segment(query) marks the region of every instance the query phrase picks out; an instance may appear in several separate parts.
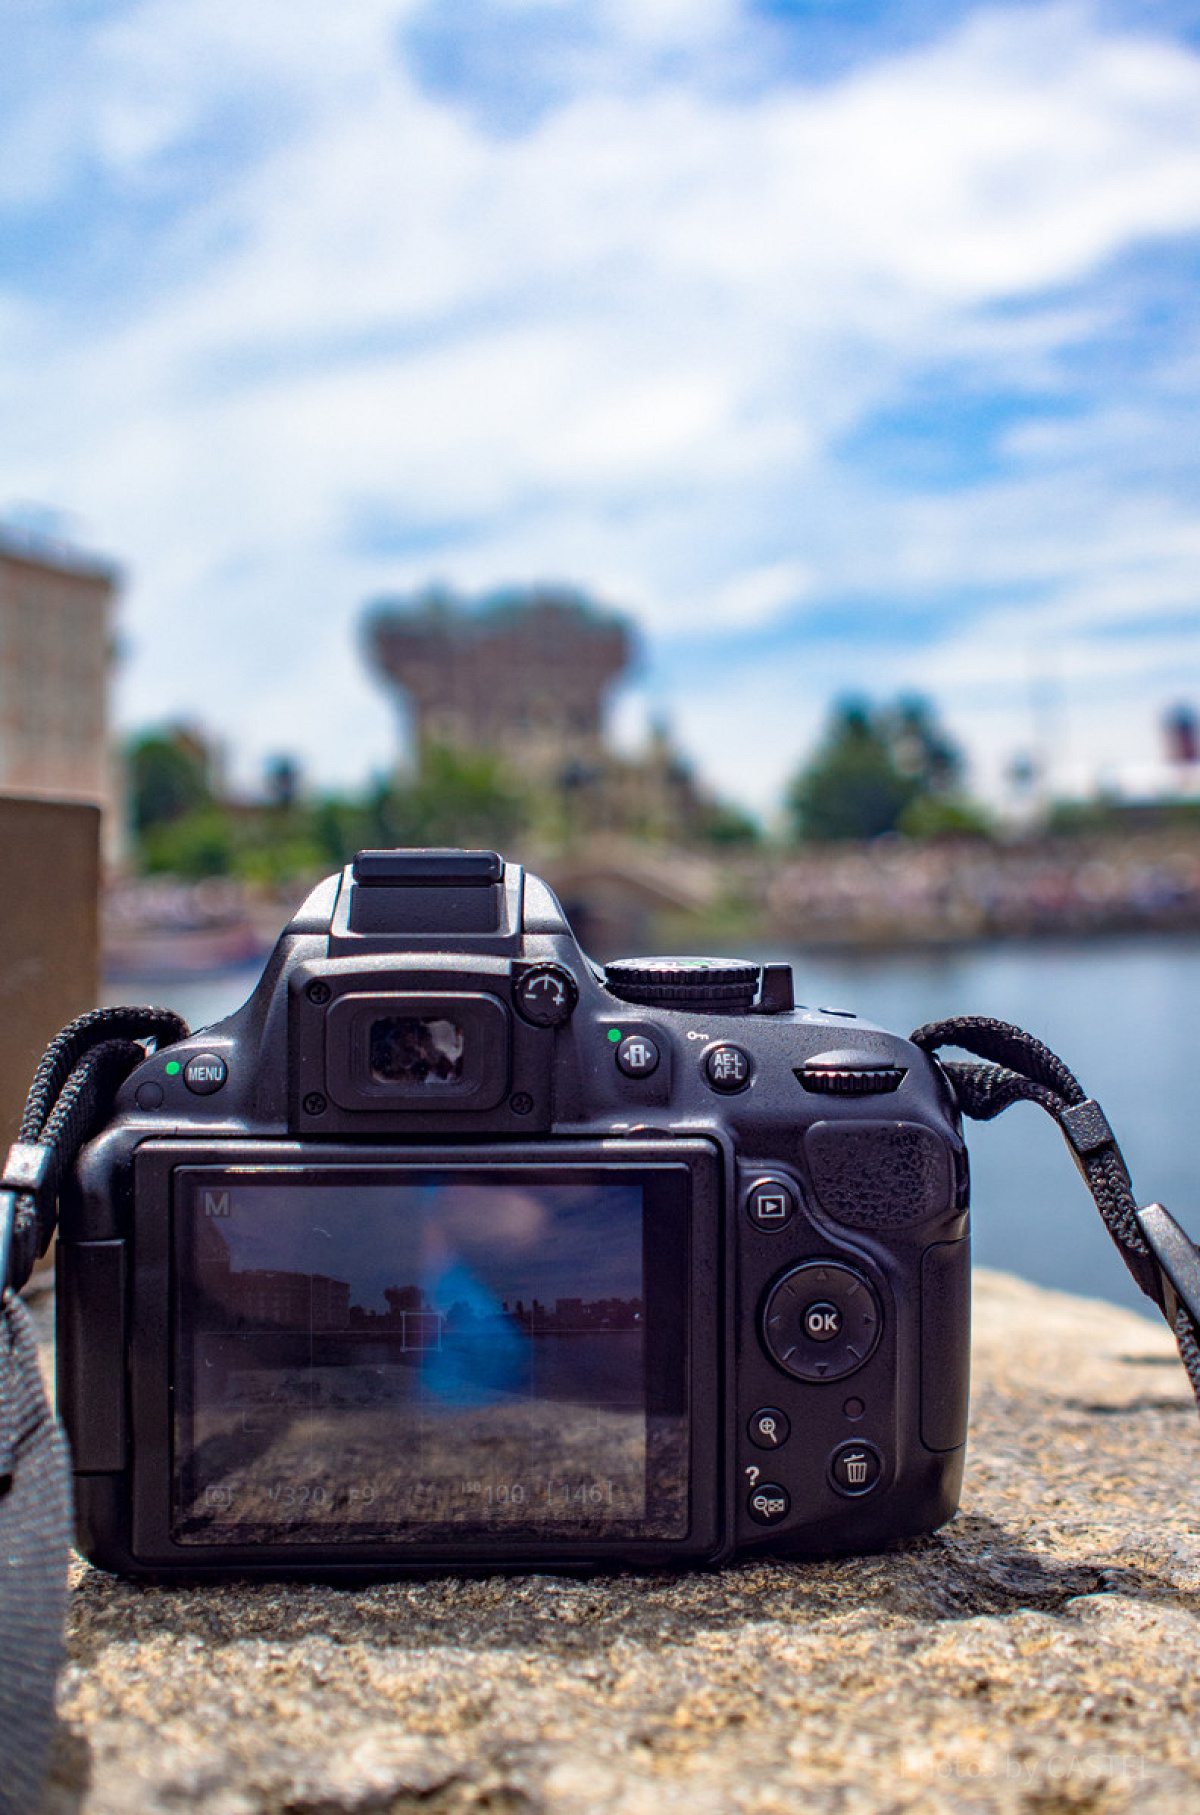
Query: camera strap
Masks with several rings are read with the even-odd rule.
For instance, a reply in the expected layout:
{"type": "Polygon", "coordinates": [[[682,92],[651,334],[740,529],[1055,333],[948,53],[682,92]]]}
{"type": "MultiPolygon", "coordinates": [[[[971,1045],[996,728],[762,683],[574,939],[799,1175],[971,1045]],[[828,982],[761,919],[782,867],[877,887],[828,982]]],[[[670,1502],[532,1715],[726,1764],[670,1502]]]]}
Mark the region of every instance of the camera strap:
{"type": "Polygon", "coordinates": [[[150,1042],[163,1047],[187,1036],[189,1029],[177,1015],[156,1008],[107,1008],[84,1015],[64,1028],[46,1051],[34,1077],[19,1131],[0,1178],[0,1519],[0,1815],[31,1815],[39,1807],[54,1718],[55,1690],[62,1659],[73,1516],[70,1459],[65,1438],[46,1398],[31,1315],[18,1295],[55,1233],[59,1189],[85,1143],[109,1120],[118,1086],[146,1057],[150,1042]]]}
{"type": "Polygon", "coordinates": [[[964,1116],[981,1122],[993,1119],[1018,1100],[1036,1102],[1058,1122],[1075,1162],[1125,1264],[1142,1291],[1157,1305],[1175,1336],[1182,1361],[1200,1407],[1200,1251],[1161,1204],[1138,1207],[1121,1150],[1100,1105],[1089,1097],[1066,1065],[1039,1040],[1011,1024],[985,1017],[960,1017],[921,1026],[909,1038],[932,1056],[945,1046],[964,1051],[985,1062],[940,1061],[964,1116]]]}

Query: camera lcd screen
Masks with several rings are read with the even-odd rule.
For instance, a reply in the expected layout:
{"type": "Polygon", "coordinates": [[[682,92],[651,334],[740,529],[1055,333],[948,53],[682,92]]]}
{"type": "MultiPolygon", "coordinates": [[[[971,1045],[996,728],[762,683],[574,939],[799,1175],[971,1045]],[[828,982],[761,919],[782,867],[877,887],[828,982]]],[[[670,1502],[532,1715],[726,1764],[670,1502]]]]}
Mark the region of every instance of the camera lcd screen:
{"type": "Polygon", "coordinates": [[[298,1174],[250,1168],[176,1174],[176,1324],[173,1536],[184,1544],[386,1542],[685,1536],[688,1528],[687,1177],[681,1168],[580,1172],[424,1173],[388,1169],[298,1174]]]}
{"type": "Polygon", "coordinates": [[[379,1082],[412,1085],[435,1085],[461,1079],[463,1072],[464,1033],[461,1025],[449,1019],[389,1016],[373,1020],[369,1033],[369,1061],[371,1076],[379,1082]]]}

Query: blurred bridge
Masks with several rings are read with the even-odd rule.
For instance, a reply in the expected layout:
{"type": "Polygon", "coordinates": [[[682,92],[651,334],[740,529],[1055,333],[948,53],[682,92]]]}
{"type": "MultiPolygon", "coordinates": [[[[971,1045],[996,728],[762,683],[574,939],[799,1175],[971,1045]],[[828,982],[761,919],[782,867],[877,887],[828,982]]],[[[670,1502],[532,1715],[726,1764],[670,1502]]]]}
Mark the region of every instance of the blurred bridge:
{"type": "Polygon", "coordinates": [[[580,942],[590,955],[602,958],[645,949],[658,921],[704,914],[714,907],[720,895],[720,865],[707,856],[644,844],[613,835],[598,835],[576,848],[544,860],[531,859],[531,868],[544,877],[559,899],[580,942]]]}

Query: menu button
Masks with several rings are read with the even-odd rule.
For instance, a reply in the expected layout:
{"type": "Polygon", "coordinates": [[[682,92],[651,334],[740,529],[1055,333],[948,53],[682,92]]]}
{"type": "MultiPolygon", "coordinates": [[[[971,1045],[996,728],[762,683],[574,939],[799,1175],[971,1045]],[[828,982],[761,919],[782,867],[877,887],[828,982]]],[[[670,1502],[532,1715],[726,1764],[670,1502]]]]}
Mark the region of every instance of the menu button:
{"type": "Polygon", "coordinates": [[[194,1094],[207,1095],[219,1091],[227,1081],[228,1067],[224,1058],[216,1052],[200,1052],[191,1058],[184,1069],[183,1078],[188,1089],[194,1094]]]}

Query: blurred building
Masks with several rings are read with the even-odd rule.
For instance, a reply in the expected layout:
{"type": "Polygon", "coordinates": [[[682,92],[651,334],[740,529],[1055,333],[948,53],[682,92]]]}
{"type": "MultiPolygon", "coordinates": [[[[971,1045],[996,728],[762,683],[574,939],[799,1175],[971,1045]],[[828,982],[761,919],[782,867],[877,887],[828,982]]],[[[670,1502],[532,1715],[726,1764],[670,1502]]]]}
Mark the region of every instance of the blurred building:
{"type": "Polygon", "coordinates": [[[568,827],[580,833],[618,832],[662,842],[703,836],[715,809],[659,725],[642,755],[619,755],[607,741],[606,716],[610,695],[632,665],[636,641],[630,621],[566,589],[533,587],[503,591],[471,603],[439,590],[373,606],[364,622],[366,652],[373,668],[404,709],[417,769],[426,750],[438,745],[493,753],[518,785],[546,800],[553,797],[568,827]]]}
{"type": "Polygon", "coordinates": [[[113,565],[82,554],[59,542],[0,527],[0,792],[92,802],[104,807],[110,839],[115,826],[113,765],[108,723],[109,683],[114,654],[113,621],[119,576],[113,565]]]}
{"type": "Polygon", "coordinates": [[[245,1269],[231,1271],[225,1303],[237,1322],[256,1328],[292,1330],[344,1330],[349,1326],[350,1283],[318,1274],[283,1270],[245,1269]]]}
{"type": "Polygon", "coordinates": [[[531,588],[492,595],[473,609],[446,592],[432,591],[376,606],[366,620],[366,645],[372,665],[389,686],[400,690],[409,709],[416,756],[428,744],[502,752],[515,771],[536,782],[554,782],[573,765],[598,763],[604,756],[604,714],[609,692],[631,664],[633,635],[626,621],[563,589],[531,588]]]}

